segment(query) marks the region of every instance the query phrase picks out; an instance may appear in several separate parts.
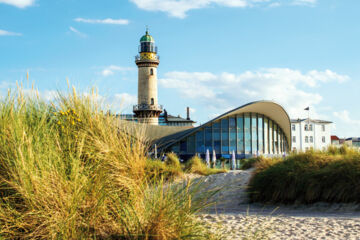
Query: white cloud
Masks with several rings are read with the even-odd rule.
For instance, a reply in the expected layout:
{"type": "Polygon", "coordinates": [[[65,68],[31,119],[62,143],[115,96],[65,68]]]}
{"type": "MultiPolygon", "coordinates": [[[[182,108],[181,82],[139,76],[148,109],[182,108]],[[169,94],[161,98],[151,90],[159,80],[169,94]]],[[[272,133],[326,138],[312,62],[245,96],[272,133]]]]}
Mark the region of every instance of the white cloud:
{"type": "Polygon", "coordinates": [[[342,110],[344,111],[333,112],[333,116],[335,116],[338,120],[335,126],[337,131],[341,133],[341,137],[358,137],[360,133],[360,120],[350,117],[350,114],[348,110],[342,110]]]}
{"type": "Polygon", "coordinates": [[[111,65],[107,67],[102,71],[102,75],[106,77],[109,76],[116,74],[114,73],[116,72],[120,72],[131,71],[135,69],[131,67],[125,67],[113,65],[111,65]]]}
{"type": "MultiPolygon", "coordinates": [[[[258,6],[265,6],[269,7],[280,6],[283,1],[284,4],[289,4],[289,0],[276,0],[278,1],[270,0],[129,0],[138,6],[138,8],[149,11],[158,11],[165,12],[173,17],[181,18],[185,18],[187,13],[189,10],[198,9],[209,7],[215,5],[223,6],[228,7],[236,7],[241,8],[258,6]]],[[[316,2],[316,0],[292,0],[293,2],[289,5],[314,5],[316,2]]]]}
{"type": "Polygon", "coordinates": [[[0,36],[22,36],[22,34],[20,33],[10,32],[5,30],[1,30],[0,28],[0,36]]]}
{"type": "Polygon", "coordinates": [[[320,116],[316,113],[316,105],[322,101],[322,96],[318,93],[307,90],[310,89],[316,90],[318,85],[331,81],[342,82],[349,78],[349,77],[338,74],[329,70],[319,71],[314,70],[306,73],[295,70],[284,68],[270,68],[257,71],[247,71],[240,74],[225,73],[217,74],[206,72],[202,73],[196,72],[170,72],[165,74],[165,78],[159,79],[159,82],[162,87],[176,89],[184,99],[194,99],[206,108],[211,108],[213,112],[224,112],[224,109],[229,110],[251,101],[262,100],[272,100],[279,103],[285,107],[292,118],[304,117],[304,107],[311,106],[312,112],[312,117],[320,116]]]}
{"type": "Polygon", "coordinates": [[[333,112],[333,115],[338,118],[345,123],[349,125],[355,125],[359,127],[360,127],[360,120],[357,120],[350,118],[350,115],[348,110],[342,110],[344,111],[337,112],[333,112]]]}
{"type": "Polygon", "coordinates": [[[125,25],[129,24],[129,20],[125,19],[113,19],[109,18],[103,19],[91,19],[77,18],[73,20],[77,21],[75,22],[80,22],[94,24],[112,24],[121,25],[125,25]]]}
{"type": "Polygon", "coordinates": [[[69,28],[70,31],[83,38],[86,38],[87,36],[87,35],[81,32],[75,28],[71,26],[69,28]]]}
{"type": "Polygon", "coordinates": [[[317,2],[317,0],[294,0],[293,3],[293,5],[308,6],[315,6],[317,2]]]}
{"type": "Polygon", "coordinates": [[[20,8],[25,8],[31,6],[35,3],[35,0],[0,0],[0,3],[7,4],[20,8]]]}
{"type": "Polygon", "coordinates": [[[120,93],[114,95],[114,104],[118,105],[118,107],[117,108],[121,110],[129,110],[129,108],[131,113],[132,111],[132,106],[136,104],[137,104],[137,97],[136,95],[132,95],[127,93],[120,93]]]}

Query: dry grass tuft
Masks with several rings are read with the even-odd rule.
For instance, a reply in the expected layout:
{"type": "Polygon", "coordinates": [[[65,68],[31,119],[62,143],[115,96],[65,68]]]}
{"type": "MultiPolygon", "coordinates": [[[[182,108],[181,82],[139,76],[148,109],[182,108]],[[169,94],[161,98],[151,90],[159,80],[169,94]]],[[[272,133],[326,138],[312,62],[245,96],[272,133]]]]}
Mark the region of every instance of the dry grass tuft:
{"type": "Polygon", "coordinates": [[[142,131],[134,131],[111,116],[104,115],[100,104],[94,100],[97,95],[93,92],[88,95],[78,96],[74,88],[71,94],[58,96],[57,100],[51,104],[45,103],[37,97],[26,97],[21,90],[16,94],[10,94],[0,102],[0,239],[155,239],[159,240],[174,239],[207,239],[211,238],[207,230],[192,217],[206,202],[201,196],[195,197],[196,192],[191,184],[185,186],[164,188],[161,181],[151,182],[148,177],[148,161],[146,157],[147,147],[144,143],[142,131]]]}
{"type": "Polygon", "coordinates": [[[202,159],[197,156],[194,156],[187,162],[185,166],[185,170],[186,172],[199,174],[205,176],[215,174],[228,172],[227,171],[226,169],[218,169],[208,168],[204,162],[203,163],[202,159]]]}

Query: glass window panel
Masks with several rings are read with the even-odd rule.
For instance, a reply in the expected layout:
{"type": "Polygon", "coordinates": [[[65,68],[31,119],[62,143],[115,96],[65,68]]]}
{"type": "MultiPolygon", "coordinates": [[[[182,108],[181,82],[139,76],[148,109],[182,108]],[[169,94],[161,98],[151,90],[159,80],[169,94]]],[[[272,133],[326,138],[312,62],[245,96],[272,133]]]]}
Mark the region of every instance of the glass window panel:
{"type": "Polygon", "coordinates": [[[221,148],[221,152],[226,154],[229,153],[229,123],[228,119],[222,119],[221,122],[221,143],[222,147],[221,148]]]}
{"type": "Polygon", "coordinates": [[[236,154],[236,147],[237,143],[236,134],[236,128],[231,128],[230,131],[230,147],[229,149],[231,154],[233,150],[234,151],[235,151],[236,154]]]}
{"type": "Polygon", "coordinates": [[[210,127],[206,127],[205,130],[205,152],[208,148],[209,151],[212,151],[212,130],[211,125],[210,127]]]}
{"type": "Polygon", "coordinates": [[[264,144],[265,148],[264,149],[265,154],[269,153],[269,149],[268,144],[269,143],[268,138],[268,118],[264,117],[264,141],[265,139],[264,144]]]}
{"type": "Polygon", "coordinates": [[[195,135],[192,135],[188,137],[187,140],[187,144],[188,144],[187,148],[189,153],[193,153],[197,152],[195,150],[195,135]]]}
{"type": "Polygon", "coordinates": [[[187,144],[186,140],[181,140],[180,143],[180,152],[187,152],[187,144]]]}
{"type": "Polygon", "coordinates": [[[244,126],[245,142],[245,153],[251,153],[251,134],[250,123],[251,119],[249,114],[245,114],[244,117],[245,122],[244,126]]]}
{"type": "Polygon", "coordinates": [[[230,117],[229,120],[230,129],[231,128],[236,128],[236,119],[234,117],[230,117]]]}
{"type": "MultiPolygon", "coordinates": [[[[214,146],[214,150],[217,152],[215,153],[220,153],[221,147],[221,135],[220,128],[219,128],[213,128],[213,134],[214,146]]],[[[214,125],[212,126],[214,127],[214,125]]]]}
{"type": "Polygon", "coordinates": [[[204,153],[205,152],[204,137],[204,132],[202,129],[200,130],[196,133],[196,152],[200,153],[204,153]]]}
{"type": "Polygon", "coordinates": [[[251,119],[251,124],[252,140],[252,153],[255,154],[257,153],[257,138],[258,140],[257,133],[257,115],[253,113],[251,119]]]}
{"type": "Polygon", "coordinates": [[[263,116],[259,115],[258,118],[258,145],[259,153],[262,154],[263,152],[263,145],[264,147],[263,140],[263,116]]]}
{"type": "Polygon", "coordinates": [[[243,125],[244,123],[244,119],[242,115],[241,115],[237,117],[237,149],[239,154],[244,153],[244,129],[243,125]]]}
{"type": "Polygon", "coordinates": [[[179,153],[180,145],[181,144],[177,143],[175,144],[171,147],[171,151],[177,153],[179,153]]]}
{"type": "Polygon", "coordinates": [[[220,125],[220,121],[217,121],[213,123],[213,128],[215,129],[216,128],[220,128],[221,126],[220,125]]]}
{"type": "Polygon", "coordinates": [[[227,130],[229,127],[229,120],[226,118],[225,118],[221,120],[221,128],[224,129],[226,128],[227,130]]]}

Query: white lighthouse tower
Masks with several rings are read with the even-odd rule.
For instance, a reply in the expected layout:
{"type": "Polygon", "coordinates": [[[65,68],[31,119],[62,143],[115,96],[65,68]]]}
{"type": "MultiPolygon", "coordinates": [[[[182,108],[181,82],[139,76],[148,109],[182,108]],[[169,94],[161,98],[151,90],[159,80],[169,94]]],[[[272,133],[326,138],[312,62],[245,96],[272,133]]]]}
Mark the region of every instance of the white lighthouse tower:
{"type": "Polygon", "coordinates": [[[159,57],[157,54],[157,48],[154,40],[147,30],[144,36],[142,36],[140,40],[139,53],[140,55],[136,56],[135,62],[138,67],[138,104],[134,106],[133,111],[137,118],[139,123],[144,123],[154,125],[158,125],[158,118],[162,110],[162,106],[158,104],[157,79],[157,68],[159,64],[159,57]]]}

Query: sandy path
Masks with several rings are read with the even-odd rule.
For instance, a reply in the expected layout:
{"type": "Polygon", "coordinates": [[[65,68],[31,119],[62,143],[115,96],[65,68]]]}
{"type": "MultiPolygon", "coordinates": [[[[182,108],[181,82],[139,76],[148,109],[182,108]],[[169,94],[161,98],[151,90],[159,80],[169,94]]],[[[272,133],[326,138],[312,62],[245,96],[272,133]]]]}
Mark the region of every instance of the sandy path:
{"type": "Polygon", "coordinates": [[[247,216],[243,214],[203,214],[199,216],[199,218],[209,224],[209,228],[217,229],[224,234],[223,235],[222,239],[291,239],[295,240],[308,239],[326,239],[333,240],[337,239],[341,240],[360,239],[360,218],[319,217],[302,217],[280,216],[259,216],[253,215],[247,216]]]}
{"type": "Polygon", "coordinates": [[[245,191],[247,185],[251,174],[251,171],[231,171],[228,173],[213,175],[203,179],[209,189],[220,188],[219,193],[215,196],[216,206],[206,210],[205,212],[199,215],[199,219],[207,223],[210,229],[218,229],[224,234],[222,239],[330,239],[339,239],[343,240],[348,239],[360,239],[360,206],[348,204],[330,204],[320,203],[307,206],[303,205],[295,206],[264,206],[260,204],[249,204],[245,191]]]}

